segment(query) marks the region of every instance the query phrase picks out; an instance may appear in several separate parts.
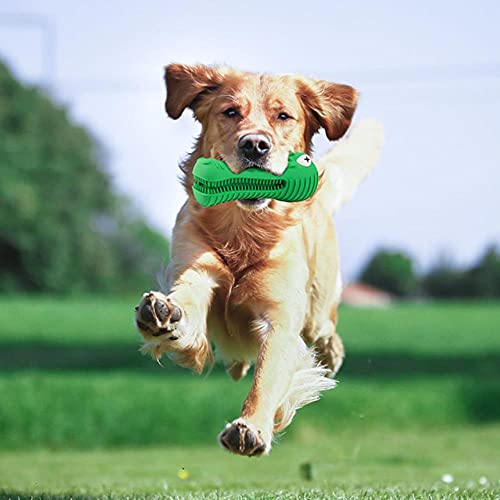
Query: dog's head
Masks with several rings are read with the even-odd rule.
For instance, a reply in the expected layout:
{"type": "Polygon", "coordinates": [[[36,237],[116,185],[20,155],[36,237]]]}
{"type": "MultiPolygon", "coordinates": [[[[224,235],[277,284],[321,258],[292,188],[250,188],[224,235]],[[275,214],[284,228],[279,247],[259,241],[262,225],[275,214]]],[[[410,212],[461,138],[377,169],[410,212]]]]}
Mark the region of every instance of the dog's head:
{"type": "MultiPolygon", "coordinates": [[[[165,77],[167,89],[166,110],[169,116],[177,120],[188,106],[202,125],[199,147],[199,154],[224,160],[233,172],[238,173],[249,167],[257,167],[279,175],[286,169],[289,152],[310,152],[312,136],[322,127],[331,141],[343,136],[350,124],[357,103],[357,92],[351,86],[296,76],[261,75],[236,71],[228,68],[199,65],[170,64],[166,69],[165,77]]],[[[266,207],[270,200],[240,200],[239,205],[249,209],[266,207]]]]}

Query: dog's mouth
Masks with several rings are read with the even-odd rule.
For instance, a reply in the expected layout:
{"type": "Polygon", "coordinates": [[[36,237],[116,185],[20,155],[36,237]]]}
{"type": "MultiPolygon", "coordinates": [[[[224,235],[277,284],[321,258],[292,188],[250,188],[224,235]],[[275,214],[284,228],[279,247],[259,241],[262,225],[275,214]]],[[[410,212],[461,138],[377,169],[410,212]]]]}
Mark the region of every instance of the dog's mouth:
{"type": "Polygon", "coordinates": [[[231,162],[222,155],[220,154],[216,155],[216,157],[219,160],[225,162],[232,171],[236,173],[240,173],[248,169],[259,169],[276,175],[269,167],[265,161],[256,161],[250,160],[246,158],[242,158],[238,157],[237,161],[234,163],[231,162]],[[231,167],[235,167],[234,169],[231,167]]]}
{"type": "Polygon", "coordinates": [[[271,199],[267,198],[258,198],[256,199],[242,199],[235,201],[239,206],[247,210],[262,210],[268,207],[271,199]]]}

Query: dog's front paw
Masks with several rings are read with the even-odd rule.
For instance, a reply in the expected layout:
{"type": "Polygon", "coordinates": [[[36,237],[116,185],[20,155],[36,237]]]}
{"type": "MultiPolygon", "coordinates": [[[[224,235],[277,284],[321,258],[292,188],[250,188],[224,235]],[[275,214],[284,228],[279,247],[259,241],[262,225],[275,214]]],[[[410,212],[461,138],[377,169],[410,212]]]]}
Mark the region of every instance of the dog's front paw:
{"type": "Polygon", "coordinates": [[[147,339],[151,339],[151,337],[157,337],[166,336],[163,338],[174,341],[179,339],[179,335],[178,326],[183,314],[179,306],[175,305],[168,297],[159,292],[149,292],[144,294],[140,303],[136,308],[136,314],[135,321],[138,328],[142,335],[147,339]]]}
{"type": "Polygon", "coordinates": [[[256,456],[267,455],[271,447],[271,442],[267,443],[263,437],[261,432],[249,423],[240,418],[227,425],[219,436],[219,443],[230,452],[247,456],[256,456]]]}

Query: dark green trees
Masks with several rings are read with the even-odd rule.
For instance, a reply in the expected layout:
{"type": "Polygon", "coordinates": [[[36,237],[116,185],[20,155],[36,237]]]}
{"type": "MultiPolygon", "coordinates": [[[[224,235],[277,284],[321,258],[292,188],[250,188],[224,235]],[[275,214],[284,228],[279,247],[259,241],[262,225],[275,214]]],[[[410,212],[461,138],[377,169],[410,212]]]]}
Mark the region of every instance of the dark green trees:
{"type": "Polygon", "coordinates": [[[402,252],[386,250],[383,249],[376,252],[369,261],[361,273],[360,280],[363,282],[398,296],[402,297],[411,295],[416,292],[418,281],[411,258],[402,252]]]}
{"type": "Polygon", "coordinates": [[[167,241],[147,226],[126,200],[121,199],[113,193],[109,176],[103,165],[103,155],[96,141],[84,128],[73,123],[65,109],[55,104],[41,90],[22,85],[14,78],[5,65],[0,63],[0,291],[44,291],[55,292],[128,290],[138,292],[137,287],[146,288],[154,282],[154,271],[167,256],[167,241]]]}

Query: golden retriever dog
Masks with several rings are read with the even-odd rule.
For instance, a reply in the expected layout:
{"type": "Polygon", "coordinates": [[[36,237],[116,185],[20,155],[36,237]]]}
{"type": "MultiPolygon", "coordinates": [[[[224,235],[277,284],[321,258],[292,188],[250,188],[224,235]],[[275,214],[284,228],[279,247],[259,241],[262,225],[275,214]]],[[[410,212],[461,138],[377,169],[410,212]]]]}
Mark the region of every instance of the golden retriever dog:
{"type": "Polygon", "coordinates": [[[249,167],[264,169],[278,176],[286,169],[289,152],[311,153],[311,139],[322,127],[331,142],[342,138],[350,126],[359,95],[351,86],[297,76],[246,73],[223,67],[172,64],[166,68],[166,112],[175,120],[189,107],[201,125],[201,133],[191,154],[180,166],[188,199],[178,214],[172,238],[172,252],[163,290],[145,293],[136,310],[136,325],[145,340],[143,348],[158,361],[165,352],[175,363],[200,373],[213,362],[212,342],[231,377],[238,381],[255,361],[253,382],[239,417],[225,427],[219,437],[220,444],[232,452],[250,457],[268,454],[275,434],[289,425],[298,408],[318,399],[321,391],[335,387],[334,376],[342,364],[345,350],[336,329],[341,287],[338,252],[332,214],[350,195],[375,164],[381,144],[381,130],[374,121],[362,124],[317,163],[321,178],[320,186],[314,196],[307,201],[290,203],[267,199],[238,200],[207,208],[197,203],[192,193],[192,170],[198,157],[221,158],[235,174],[249,167]]]}

